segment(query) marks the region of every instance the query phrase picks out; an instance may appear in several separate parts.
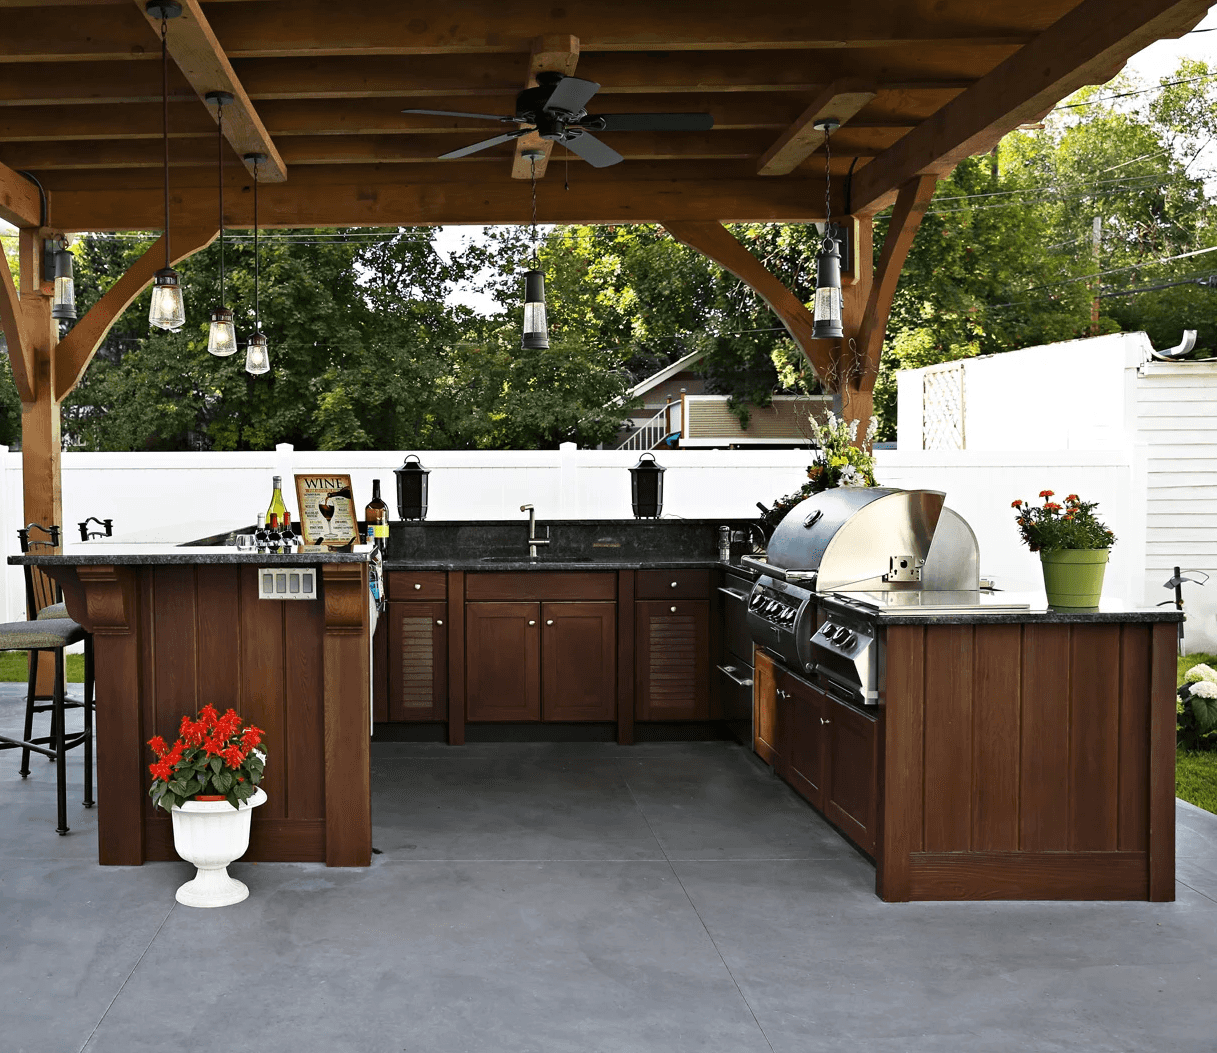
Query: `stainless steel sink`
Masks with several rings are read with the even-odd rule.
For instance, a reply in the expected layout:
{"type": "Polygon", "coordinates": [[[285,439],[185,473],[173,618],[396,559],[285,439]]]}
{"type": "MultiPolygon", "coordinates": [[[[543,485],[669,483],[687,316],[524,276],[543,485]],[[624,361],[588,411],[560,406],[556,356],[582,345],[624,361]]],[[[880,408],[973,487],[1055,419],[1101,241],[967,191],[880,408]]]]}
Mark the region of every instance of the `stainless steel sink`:
{"type": "Polygon", "coordinates": [[[526,555],[512,555],[510,556],[493,556],[481,557],[480,562],[501,564],[514,563],[544,564],[567,563],[578,563],[583,564],[596,562],[586,557],[576,556],[561,556],[539,555],[535,557],[530,557],[526,555]]]}

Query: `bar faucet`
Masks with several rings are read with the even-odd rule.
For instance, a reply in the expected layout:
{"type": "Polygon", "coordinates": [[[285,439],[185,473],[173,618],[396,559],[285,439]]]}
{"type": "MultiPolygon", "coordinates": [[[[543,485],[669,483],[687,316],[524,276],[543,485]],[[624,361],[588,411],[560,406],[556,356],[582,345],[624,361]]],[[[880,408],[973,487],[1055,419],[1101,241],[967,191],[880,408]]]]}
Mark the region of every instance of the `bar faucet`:
{"type": "Polygon", "coordinates": [[[528,504],[520,505],[520,511],[527,511],[529,515],[529,532],[528,536],[529,558],[533,559],[537,558],[537,546],[545,546],[550,544],[550,530],[547,525],[545,538],[537,538],[536,533],[536,521],[534,505],[528,504]]]}

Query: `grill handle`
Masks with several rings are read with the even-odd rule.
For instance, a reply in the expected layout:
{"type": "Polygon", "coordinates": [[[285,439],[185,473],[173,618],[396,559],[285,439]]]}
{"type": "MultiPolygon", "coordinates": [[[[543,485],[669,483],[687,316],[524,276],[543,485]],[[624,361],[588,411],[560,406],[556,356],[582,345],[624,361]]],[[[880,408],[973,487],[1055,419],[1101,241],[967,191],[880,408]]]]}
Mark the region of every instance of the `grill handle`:
{"type": "Polygon", "coordinates": [[[719,665],[717,667],[718,671],[722,673],[738,686],[743,687],[749,687],[753,686],[753,680],[750,678],[740,678],[735,675],[737,669],[733,666],[719,665]]]}
{"type": "Polygon", "coordinates": [[[857,706],[865,703],[865,699],[859,691],[839,682],[820,665],[817,663],[812,674],[816,685],[831,699],[840,703],[857,706]]]}
{"type": "Polygon", "coordinates": [[[748,601],[748,594],[732,588],[724,586],[719,586],[718,591],[739,601],[744,602],[748,601]]]}

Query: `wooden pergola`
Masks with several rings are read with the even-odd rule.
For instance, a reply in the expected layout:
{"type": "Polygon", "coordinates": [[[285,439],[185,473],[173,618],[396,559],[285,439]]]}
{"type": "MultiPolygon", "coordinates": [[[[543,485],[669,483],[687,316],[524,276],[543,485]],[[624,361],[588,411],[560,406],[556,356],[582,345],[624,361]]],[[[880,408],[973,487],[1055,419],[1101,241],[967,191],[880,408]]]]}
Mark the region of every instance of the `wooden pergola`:
{"type": "MultiPolygon", "coordinates": [[[[560,167],[538,162],[538,218],[545,223],[658,223],[744,280],[770,305],[850,417],[868,418],[885,325],[901,267],[937,179],[1084,85],[1108,81],[1141,47],[1191,30],[1207,12],[1210,0],[881,0],[852,4],[807,0],[744,4],[729,0],[385,1],[370,8],[332,0],[183,0],[183,15],[169,23],[172,249],[179,260],[208,245],[217,235],[216,115],[205,94],[228,90],[225,225],[252,225],[252,178],[243,155],[262,153],[261,221],[272,227],[525,224],[532,214],[524,147],[550,148],[532,136],[460,160],[436,161],[437,155],[495,133],[487,121],[402,115],[410,107],[511,114],[515,95],[545,70],[597,81],[596,112],[708,111],[713,131],[603,133],[600,137],[624,156],[622,164],[596,169],[572,156],[565,190],[560,167]],[[845,288],[845,340],[813,340],[809,311],[722,224],[745,221],[811,222],[824,219],[824,153],[815,120],[826,115],[843,121],[832,141],[832,209],[853,219],[858,262],[845,288]],[[871,268],[873,215],[895,203],[881,259],[871,268]]],[[[160,241],[61,337],[50,311],[51,284],[41,281],[44,239],[62,233],[162,228],[160,24],[146,15],[142,0],[0,0],[0,217],[20,227],[20,291],[7,264],[0,266],[0,317],[23,406],[24,520],[60,523],[60,404],[82,377],[107,330],[164,263],[160,241]]]]}

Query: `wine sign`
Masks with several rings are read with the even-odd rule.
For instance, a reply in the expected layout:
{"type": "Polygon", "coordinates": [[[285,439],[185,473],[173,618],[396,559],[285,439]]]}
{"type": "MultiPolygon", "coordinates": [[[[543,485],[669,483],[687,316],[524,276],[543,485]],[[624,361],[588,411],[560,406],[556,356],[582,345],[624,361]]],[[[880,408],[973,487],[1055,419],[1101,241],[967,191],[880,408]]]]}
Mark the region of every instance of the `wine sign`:
{"type": "Polygon", "coordinates": [[[345,546],[354,540],[358,543],[358,523],[350,475],[328,475],[296,474],[295,480],[300,516],[300,526],[305,545],[334,548],[345,546]]]}

